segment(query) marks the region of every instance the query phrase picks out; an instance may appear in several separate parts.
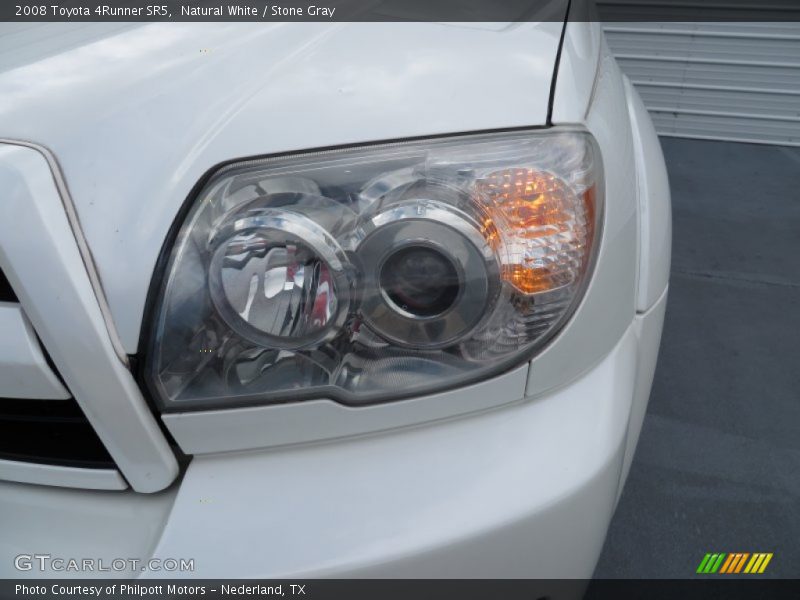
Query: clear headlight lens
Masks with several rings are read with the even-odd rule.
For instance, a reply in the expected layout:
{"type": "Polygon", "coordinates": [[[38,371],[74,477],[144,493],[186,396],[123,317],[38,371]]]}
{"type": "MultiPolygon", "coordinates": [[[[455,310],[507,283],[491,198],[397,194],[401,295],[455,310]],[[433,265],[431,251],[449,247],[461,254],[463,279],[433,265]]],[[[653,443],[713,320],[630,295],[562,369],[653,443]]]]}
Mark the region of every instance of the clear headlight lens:
{"type": "Polygon", "coordinates": [[[551,338],[580,300],[598,243],[602,208],[602,172],[597,147],[586,132],[525,132],[466,136],[256,160],[228,166],[216,173],[198,196],[174,243],[155,310],[146,367],[148,383],[165,409],[206,408],[326,397],[357,406],[463,384],[518,364],[551,338]]]}

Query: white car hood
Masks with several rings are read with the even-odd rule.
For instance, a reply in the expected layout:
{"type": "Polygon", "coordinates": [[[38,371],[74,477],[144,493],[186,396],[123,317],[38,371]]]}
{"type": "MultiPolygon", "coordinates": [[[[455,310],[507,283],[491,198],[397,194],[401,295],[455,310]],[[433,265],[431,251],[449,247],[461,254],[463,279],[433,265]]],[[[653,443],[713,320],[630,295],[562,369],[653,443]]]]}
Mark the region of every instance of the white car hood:
{"type": "Polygon", "coordinates": [[[3,24],[0,33],[0,138],[34,141],[51,149],[61,165],[125,350],[135,354],[150,280],[168,230],[196,182],[216,164],[238,158],[319,147],[420,136],[545,124],[562,22],[545,22],[496,27],[456,27],[425,23],[263,24],[158,23],[142,25],[100,24],[3,24]]]}

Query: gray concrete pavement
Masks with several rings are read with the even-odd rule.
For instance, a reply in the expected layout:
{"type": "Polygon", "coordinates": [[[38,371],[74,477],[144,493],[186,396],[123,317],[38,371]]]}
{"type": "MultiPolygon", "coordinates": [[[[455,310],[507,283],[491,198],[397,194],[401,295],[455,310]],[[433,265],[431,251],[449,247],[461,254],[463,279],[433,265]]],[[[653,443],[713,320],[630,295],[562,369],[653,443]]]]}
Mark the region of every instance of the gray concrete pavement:
{"type": "Polygon", "coordinates": [[[599,577],[689,578],[706,552],[775,552],[766,575],[800,578],[800,148],[662,138],[673,193],[673,265],[662,345],[650,403],[637,452],[595,575],[599,577]]]}

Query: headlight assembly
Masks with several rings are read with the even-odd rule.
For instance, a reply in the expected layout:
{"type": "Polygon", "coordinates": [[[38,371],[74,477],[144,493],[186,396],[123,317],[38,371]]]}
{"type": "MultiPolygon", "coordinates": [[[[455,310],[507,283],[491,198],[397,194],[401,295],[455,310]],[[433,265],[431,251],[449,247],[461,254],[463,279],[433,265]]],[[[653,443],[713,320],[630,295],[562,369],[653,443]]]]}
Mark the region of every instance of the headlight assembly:
{"type": "Polygon", "coordinates": [[[520,364],[552,338],[580,301],[599,241],[603,185],[599,153],[590,135],[579,131],[530,131],[464,136],[254,160],[226,166],[213,175],[195,201],[172,246],[156,303],[144,370],[149,385],[164,409],[177,410],[276,403],[326,397],[352,406],[386,401],[467,383],[520,364]]]}

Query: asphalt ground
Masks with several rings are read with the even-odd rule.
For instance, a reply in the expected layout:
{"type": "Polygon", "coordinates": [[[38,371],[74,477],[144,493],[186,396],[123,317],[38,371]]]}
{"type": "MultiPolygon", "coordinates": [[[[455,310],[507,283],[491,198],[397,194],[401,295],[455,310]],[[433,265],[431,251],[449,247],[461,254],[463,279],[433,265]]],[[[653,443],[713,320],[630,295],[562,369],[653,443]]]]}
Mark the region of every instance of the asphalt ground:
{"type": "Polygon", "coordinates": [[[763,576],[800,578],[800,148],[661,138],[673,193],[673,250],[669,297],[661,346],[649,407],[630,474],[616,511],[595,576],[603,578],[690,578],[707,552],[771,552],[775,554],[763,576]]]}

